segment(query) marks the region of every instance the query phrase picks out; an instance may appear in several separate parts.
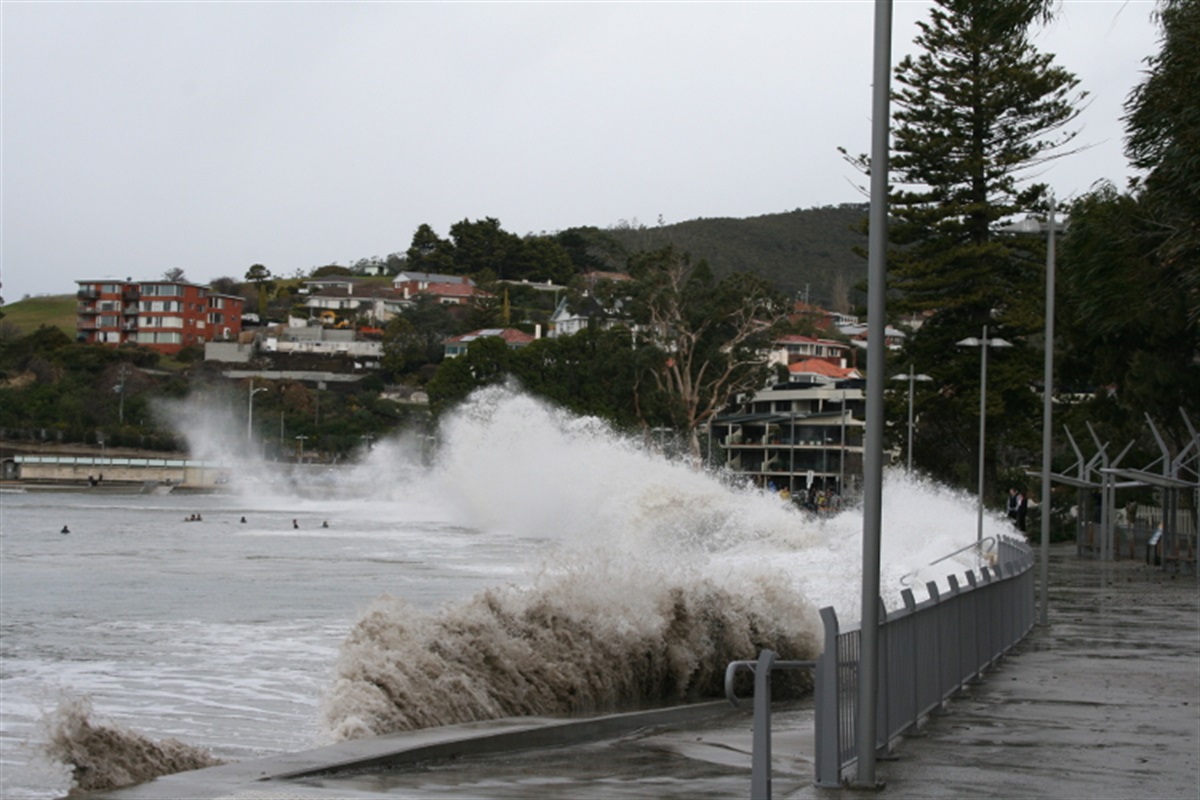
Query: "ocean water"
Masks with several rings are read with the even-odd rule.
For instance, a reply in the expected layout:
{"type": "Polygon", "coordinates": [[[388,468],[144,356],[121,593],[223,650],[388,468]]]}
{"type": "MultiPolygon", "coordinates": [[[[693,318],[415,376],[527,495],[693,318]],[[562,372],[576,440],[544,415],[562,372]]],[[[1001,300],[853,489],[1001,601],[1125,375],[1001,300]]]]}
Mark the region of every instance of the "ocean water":
{"type": "MultiPolygon", "coordinates": [[[[862,519],[854,509],[818,520],[732,479],[671,461],[593,420],[570,416],[511,390],[481,392],[445,425],[436,444],[399,437],[380,444],[356,465],[280,472],[273,465],[241,460],[233,494],[199,496],[29,492],[0,494],[0,797],[58,798],[73,786],[143,779],[188,757],[236,760],[313,747],[339,739],[515,714],[566,714],[678,702],[719,693],[725,664],[771,646],[787,658],[811,658],[819,645],[818,607],[832,604],[843,621],[858,619],[862,519]],[[92,736],[100,726],[119,735],[92,736]]],[[[975,540],[974,500],[896,473],[885,479],[882,594],[894,608],[901,589],[975,566],[969,553],[930,568],[929,563],[975,540]]],[[[190,435],[210,445],[238,426],[208,408],[180,416],[190,435]]],[[[1004,519],[988,516],[984,535],[1008,531],[1004,519]]]]}

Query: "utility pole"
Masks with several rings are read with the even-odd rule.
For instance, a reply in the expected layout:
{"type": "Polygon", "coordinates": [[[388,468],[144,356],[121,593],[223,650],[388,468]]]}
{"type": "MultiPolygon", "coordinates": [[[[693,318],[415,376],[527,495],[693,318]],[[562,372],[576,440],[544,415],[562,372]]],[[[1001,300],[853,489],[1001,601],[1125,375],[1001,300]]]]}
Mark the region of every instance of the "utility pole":
{"type": "Polygon", "coordinates": [[[120,366],[120,380],[116,390],[119,392],[119,425],[123,427],[124,421],[124,403],[125,387],[127,371],[127,364],[123,361],[120,366]]]}

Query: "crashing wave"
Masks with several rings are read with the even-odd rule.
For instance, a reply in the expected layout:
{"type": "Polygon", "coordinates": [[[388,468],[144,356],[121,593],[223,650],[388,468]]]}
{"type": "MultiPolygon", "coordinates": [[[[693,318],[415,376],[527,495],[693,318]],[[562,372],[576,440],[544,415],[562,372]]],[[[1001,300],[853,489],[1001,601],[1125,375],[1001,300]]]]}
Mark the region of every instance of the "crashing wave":
{"type": "Polygon", "coordinates": [[[206,750],[188,745],[171,738],[156,741],[116,724],[100,722],[94,719],[90,699],[64,695],[55,710],[45,718],[46,737],[41,749],[47,757],[70,768],[73,785],[71,795],[112,789],[142,783],[161,776],[222,764],[206,750]]]}

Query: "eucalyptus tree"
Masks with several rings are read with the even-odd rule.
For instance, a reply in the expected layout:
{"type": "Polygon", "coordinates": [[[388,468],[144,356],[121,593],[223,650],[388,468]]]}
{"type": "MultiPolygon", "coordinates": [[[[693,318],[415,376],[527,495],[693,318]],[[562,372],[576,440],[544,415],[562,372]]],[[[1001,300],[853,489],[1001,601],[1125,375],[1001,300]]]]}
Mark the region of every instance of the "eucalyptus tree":
{"type": "Polygon", "coordinates": [[[693,262],[690,256],[668,247],[644,253],[631,260],[630,306],[637,336],[645,348],[644,367],[650,379],[647,384],[665,403],[677,429],[686,435],[692,456],[700,456],[699,430],[738,393],[758,389],[770,374],[769,353],[773,338],[785,321],[790,306],[779,292],[757,276],[736,272],[717,282],[705,261],[693,262]]]}

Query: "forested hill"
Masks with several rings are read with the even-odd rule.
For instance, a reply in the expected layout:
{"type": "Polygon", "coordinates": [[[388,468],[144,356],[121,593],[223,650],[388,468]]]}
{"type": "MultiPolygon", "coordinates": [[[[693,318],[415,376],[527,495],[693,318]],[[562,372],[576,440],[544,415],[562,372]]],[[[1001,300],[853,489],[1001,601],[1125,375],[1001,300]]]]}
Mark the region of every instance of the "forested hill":
{"type": "Polygon", "coordinates": [[[737,271],[756,273],[793,296],[801,296],[807,285],[810,301],[836,310],[849,311],[849,305],[865,303],[865,297],[853,292],[853,287],[866,279],[867,261],[853,250],[857,247],[865,251],[867,239],[862,227],[868,212],[866,204],[845,204],[740,219],[726,218],[704,218],[653,227],[624,225],[605,229],[631,252],[659,248],[668,243],[698,259],[706,259],[718,277],[737,271]]]}

